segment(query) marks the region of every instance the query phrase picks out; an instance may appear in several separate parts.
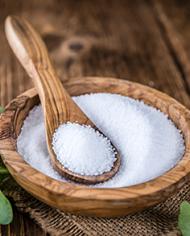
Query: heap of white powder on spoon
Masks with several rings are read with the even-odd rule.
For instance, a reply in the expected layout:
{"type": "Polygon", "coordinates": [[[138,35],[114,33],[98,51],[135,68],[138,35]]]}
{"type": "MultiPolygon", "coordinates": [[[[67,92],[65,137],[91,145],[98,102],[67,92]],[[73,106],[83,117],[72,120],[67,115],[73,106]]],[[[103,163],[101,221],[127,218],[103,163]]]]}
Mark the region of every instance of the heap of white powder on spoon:
{"type": "Polygon", "coordinates": [[[98,131],[95,130],[89,126],[84,125],[80,125],[76,123],[72,123],[68,122],[68,123],[60,125],[54,134],[52,143],[53,147],[56,157],[63,166],[68,169],[78,174],[85,175],[95,176],[111,170],[114,164],[115,159],[115,152],[109,140],[105,137],[98,131]]]}
{"type": "MultiPolygon", "coordinates": [[[[126,97],[114,94],[99,93],[74,97],[75,101],[80,107],[95,124],[111,141],[118,151],[121,157],[121,166],[117,174],[111,179],[101,184],[95,185],[95,187],[121,187],[133,185],[148,181],[161,175],[175,166],[178,161],[182,158],[184,151],[184,141],[180,132],[166,115],[158,110],[139,101],[126,97]]],[[[29,114],[25,121],[17,141],[17,145],[18,151],[27,162],[32,166],[50,177],[60,180],[67,181],[52,168],[46,145],[43,117],[41,106],[36,106],[29,114]]],[[[72,143],[72,132],[75,136],[73,139],[77,139],[77,132],[70,127],[69,130],[72,131],[69,135],[70,141],[62,138],[60,144],[64,144],[67,150],[79,152],[79,156],[86,150],[82,149],[80,154],[80,148],[75,146],[76,141],[72,143]]],[[[94,162],[90,158],[90,162],[87,169],[81,164],[80,168],[76,167],[79,171],[83,168],[83,171],[88,169],[88,173],[99,173],[97,169],[93,166],[94,162]],[[93,170],[89,168],[92,166],[93,170]]],[[[87,154],[96,150],[87,147],[87,154]]],[[[75,169],[73,162],[68,164],[75,169]]],[[[114,158],[109,159],[113,161],[114,158]]]]}

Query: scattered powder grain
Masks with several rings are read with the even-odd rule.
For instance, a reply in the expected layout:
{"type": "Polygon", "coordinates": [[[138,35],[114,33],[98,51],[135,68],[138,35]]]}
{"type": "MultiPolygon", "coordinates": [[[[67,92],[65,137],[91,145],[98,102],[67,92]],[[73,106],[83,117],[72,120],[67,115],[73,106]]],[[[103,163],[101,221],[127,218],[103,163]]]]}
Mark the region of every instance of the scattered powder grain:
{"type": "Polygon", "coordinates": [[[105,137],[99,132],[94,130],[92,127],[84,125],[80,125],[76,123],[72,123],[68,122],[68,123],[60,125],[53,135],[53,142],[52,140],[53,149],[59,162],[66,168],[76,173],[83,175],[99,175],[112,169],[115,159],[116,161],[115,155],[115,151],[111,144],[110,140],[106,137],[105,137]]]}
{"type": "MultiPolygon", "coordinates": [[[[96,93],[98,94],[83,95],[78,97],[74,97],[74,100],[104,134],[109,138],[120,154],[121,158],[121,166],[119,172],[111,179],[104,183],[96,185],[96,187],[120,187],[133,185],[148,181],[161,175],[176,165],[183,155],[185,147],[183,138],[180,132],[166,115],[152,107],[144,104],[143,102],[119,95],[104,93],[96,93]]],[[[53,178],[65,181],[51,166],[45,139],[45,131],[41,106],[36,106],[31,111],[25,121],[21,132],[17,141],[17,147],[19,152],[26,161],[32,166],[47,175],[53,178]]]]}

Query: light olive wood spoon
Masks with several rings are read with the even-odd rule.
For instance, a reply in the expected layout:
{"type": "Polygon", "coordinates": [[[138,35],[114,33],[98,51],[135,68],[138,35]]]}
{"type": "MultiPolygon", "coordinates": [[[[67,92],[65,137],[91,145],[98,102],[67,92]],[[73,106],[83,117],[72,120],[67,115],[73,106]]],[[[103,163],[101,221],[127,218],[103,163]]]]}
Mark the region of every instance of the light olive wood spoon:
{"type": "Polygon", "coordinates": [[[32,79],[39,95],[43,109],[45,122],[47,144],[53,167],[63,176],[80,183],[89,184],[94,184],[106,181],[116,174],[120,165],[120,158],[119,154],[116,154],[116,160],[111,170],[100,175],[92,176],[81,175],[73,172],[64,167],[57,159],[52,147],[52,136],[60,124],[68,122],[77,122],[81,124],[89,125],[97,130],[97,127],[92,122],[81,110],[74,102],[62,85],[54,69],[50,60],[47,49],[40,36],[30,24],[24,19],[13,16],[9,16],[6,20],[5,25],[6,36],[11,47],[18,59],[25,69],[28,74],[32,79]]]}

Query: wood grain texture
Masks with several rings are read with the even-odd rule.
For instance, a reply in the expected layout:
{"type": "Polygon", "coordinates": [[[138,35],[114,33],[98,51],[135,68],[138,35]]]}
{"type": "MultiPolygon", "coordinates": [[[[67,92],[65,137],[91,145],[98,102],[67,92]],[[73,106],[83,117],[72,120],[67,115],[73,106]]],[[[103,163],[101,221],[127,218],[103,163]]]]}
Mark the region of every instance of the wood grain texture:
{"type": "MultiPolygon", "coordinates": [[[[3,27],[5,17],[9,14],[18,14],[27,18],[39,29],[50,51],[60,78],[64,81],[70,79],[77,80],[78,76],[88,75],[107,76],[114,76],[142,83],[158,89],[165,92],[174,97],[188,107],[190,107],[190,101],[188,89],[186,81],[189,77],[184,80],[183,76],[176,62],[176,57],[171,53],[163,33],[157,20],[157,16],[161,12],[155,13],[153,6],[152,1],[137,1],[117,0],[85,1],[81,0],[80,3],[72,0],[65,0],[61,1],[55,0],[32,0],[26,1],[20,0],[14,1],[10,0],[2,1],[0,3],[0,37],[1,41],[0,48],[1,55],[0,60],[0,101],[1,105],[5,105],[14,97],[32,86],[31,82],[25,78],[26,74],[15,59],[9,49],[4,36],[3,27]]],[[[173,1],[169,0],[160,1],[162,9],[162,16],[166,16],[177,35],[179,44],[184,47],[184,50],[187,56],[189,55],[189,10],[189,2],[178,0],[173,1]]],[[[20,217],[15,217],[14,222],[7,230],[3,227],[2,235],[42,235],[42,232],[37,230],[37,226],[20,214],[20,217]],[[23,223],[24,227],[19,226],[23,223]]],[[[175,33],[172,38],[177,38],[175,33]]]]}
{"type": "Polygon", "coordinates": [[[180,1],[176,1],[176,4],[171,4],[171,0],[167,0],[164,5],[158,2],[154,2],[153,7],[163,35],[168,45],[169,50],[172,55],[184,81],[186,85],[188,93],[190,92],[190,52],[189,41],[190,37],[189,28],[189,20],[188,22],[189,16],[190,4],[187,0],[185,5],[180,1]],[[170,12],[168,9],[170,4],[170,12]]]}
{"type": "Polygon", "coordinates": [[[66,211],[78,214],[105,217],[112,217],[125,215],[136,212],[160,202],[164,200],[172,194],[179,190],[186,182],[190,180],[190,112],[183,106],[175,100],[163,93],[142,85],[122,80],[107,78],[89,77],[80,79],[74,82],[70,82],[65,85],[70,95],[79,95],[87,93],[106,92],[119,94],[142,100],[147,104],[154,106],[169,116],[169,117],[182,132],[184,137],[186,146],[185,153],[181,161],[172,169],[163,175],[151,181],[145,183],[130,187],[107,189],[90,188],[85,186],[81,186],[55,180],[47,176],[36,170],[26,163],[17,152],[15,143],[24,119],[27,115],[29,111],[37,103],[37,94],[34,94],[34,90],[28,91],[21,95],[8,105],[5,112],[0,116],[0,153],[5,164],[10,172],[18,183],[35,197],[50,205],[66,211]]]}
{"type": "Polygon", "coordinates": [[[24,214],[24,215],[18,212],[15,206],[13,206],[14,219],[12,224],[11,224],[7,226],[2,226],[1,224],[1,228],[0,235],[3,236],[14,236],[12,235],[19,236],[36,236],[40,235],[42,236],[46,236],[48,235],[44,232],[43,232],[41,228],[31,220],[27,214],[24,214]]]}
{"type": "Polygon", "coordinates": [[[95,184],[107,181],[118,172],[120,165],[120,156],[118,152],[115,156],[116,158],[111,169],[99,175],[81,175],[65,168],[57,158],[52,146],[52,138],[56,130],[61,124],[69,122],[76,123],[83,125],[89,125],[96,130],[99,130],[94,124],[71,98],[67,91],[61,83],[52,65],[46,46],[38,33],[29,22],[21,18],[13,16],[7,16],[5,23],[6,36],[13,51],[29,76],[31,77],[38,92],[40,100],[42,105],[45,123],[45,128],[47,145],[53,167],[63,176],[78,183],[87,184],[95,184]]]}

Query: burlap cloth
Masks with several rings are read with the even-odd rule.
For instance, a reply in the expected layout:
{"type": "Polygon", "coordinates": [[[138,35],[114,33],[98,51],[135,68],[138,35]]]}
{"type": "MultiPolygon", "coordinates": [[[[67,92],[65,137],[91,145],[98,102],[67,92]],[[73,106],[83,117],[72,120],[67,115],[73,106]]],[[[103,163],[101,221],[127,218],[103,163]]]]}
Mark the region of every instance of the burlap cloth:
{"type": "Polygon", "coordinates": [[[73,236],[106,236],[143,235],[150,236],[159,235],[180,235],[177,226],[177,222],[180,203],[184,200],[190,201],[190,183],[186,183],[181,190],[164,202],[153,207],[138,213],[119,218],[97,218],[78,216],[63,212],[57,209],[49,207],[49,206],[39,201],[29,194],[15,183],[13,179],[10,178],[4,182],[1,187],[6,195],[10,198],[19,210],[30,215],[43,229],[51,235],[60,236],[60,235],[73,236]]]}

